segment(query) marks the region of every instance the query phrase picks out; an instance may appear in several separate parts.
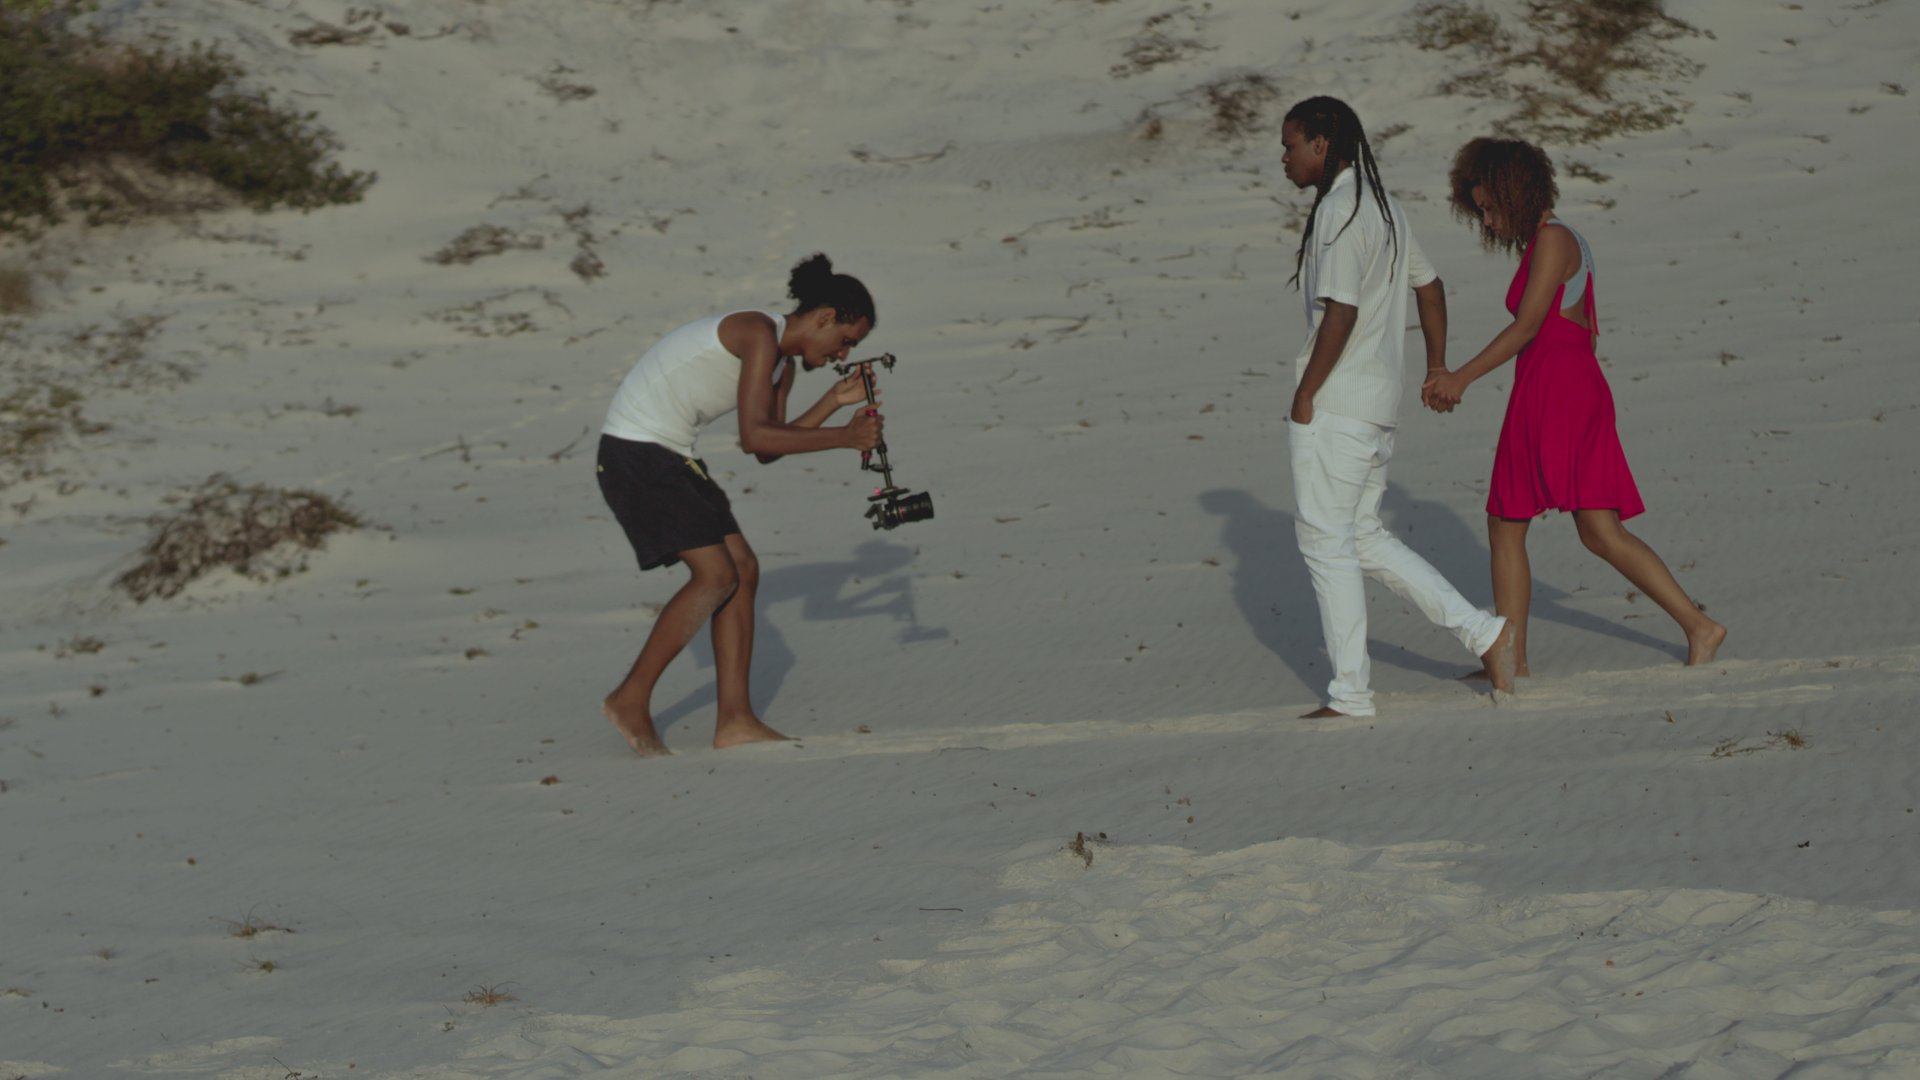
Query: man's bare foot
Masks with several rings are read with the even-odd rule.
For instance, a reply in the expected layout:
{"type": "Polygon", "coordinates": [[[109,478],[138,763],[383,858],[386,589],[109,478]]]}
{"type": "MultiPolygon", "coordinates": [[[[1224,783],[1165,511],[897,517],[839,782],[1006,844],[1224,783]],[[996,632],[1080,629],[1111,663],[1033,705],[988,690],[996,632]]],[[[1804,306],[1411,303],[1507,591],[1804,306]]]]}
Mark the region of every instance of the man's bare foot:
{"type": "Polygon", "coordinates": [[[716,730],[712,745],[717,750],[755,742],[774,741],[792,741],[789,737],[771,728],[751,713],[721,718],[716,724],[716,730]]]}
{"type": "Polygon", "coordinates": [[[1328,706],[1301,715],[1301,719],[1316,719],[1342,717],[1347,715],[1328,706]]]}
{"type": "Polygon", "coordinates": [[[1500,633],[1491,647],[1481,655],[1483,673],[1496,691],[1513,693],[1516,670],[1515,639],[1516,634],[1514,624],[1509,621],[1504,624],[1500,633]]]}
{"type": "Polygon", "coordinates": [[[1713,661],[1728,632],[1726,627],[1714,620],[1707,620],[1706,624],[1697,630],[1688,634],[1689,655],[1686,662],[1689,667],[1709,663],[1713,661]]]}
{"type": "Polygon", "coordinates": [[[620,709],[609,699],[603,703],[603,714],[625,739],[636,754],[644,757],[669,755],[670,751],[659,738],[653,726],[651,718],[645,709],[620,709]]]}

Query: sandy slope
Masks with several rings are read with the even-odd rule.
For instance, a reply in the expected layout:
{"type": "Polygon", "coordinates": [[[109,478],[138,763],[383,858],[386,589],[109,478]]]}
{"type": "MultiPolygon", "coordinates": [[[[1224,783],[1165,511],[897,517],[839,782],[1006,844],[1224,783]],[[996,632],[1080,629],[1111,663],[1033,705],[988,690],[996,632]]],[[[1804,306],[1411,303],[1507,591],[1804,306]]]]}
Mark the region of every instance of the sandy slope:
{"type": "MultiPolygon", "coordinates": [[[[1425,1077],[1915,1075],[1920,998],[1910,706],[1920,685],[1914,452],[1903,281],[1917,18],[1905,4],[1672,4],[1711,34],[1677,43],[1703,64],[1682,127],[1558,154],[1609,179],[1563,178],[1563,212],[1594,240],[1608,369],[1650,513],[1637,526],[1735,635],[1721,664],[1687,672],[1672,627],[1551,519],[1535,531],[1534,683],[1500,708],[1453,679],[1468,658],[1384,592],[1373,599],[1377,721],[1303,724],[1325,676],[1311,594],[1293,544],[1281,416],[1302,316],[1286,284],[1300,208],[1269,136],[1223,142],[1196,87],[1259,71],[1289,99],[1339,92],[1381,133],[1386,172],[1450,287],[1459,358],[1495,331],[1509,267],[1445,216],[1445,162],[1501,109],[1429,92],[1459,61],[1386,35],[1399,4],[680,2],[395,0],[366,44],[299,49],[287,34],[346,8],[247,0],[107,4],[117,28],[220,41],[343,134],[350,164],[381,171],[365,205],[301,217],[236,215],[51,241],[41,341],[123,317],[163,316],[149,353],[195,369],[187,384],[88,400],[113,429],[62,455],[59,475],[7,489],[0,546],[0,1079],[158,1074],[248,1077],[1311,1075],[1425,1077]],[[725,305],[777,303],[789,264],[817,249],[876,288],[894,458],[904,482],[933,491],[939,519],[887,534],[866,530],[861,475],[839,454],[756,467],[721,426],[702,440],[764,562],[757,704],[800,745],[710,752],[711,656],[697,648],[661,686],[668,760],[633,761],[594,711],[678,579],[636,573],[591,481],[591,431],[635,352],[678,321],[725,305]],[[215,472],[335,493],[375,523],[275,586],[209,580],[180,599],[134,607],[110,589],[167,491],[215,472]],[[542,244],[449,268],[424,260],[481,222],[542,244]],[[587,249],[608,271],[590,282],[568,268],[587,249]],[[461,1000],[483,986],[512,996],[490,1009],[461,1000]]],[[[1480,511],[1503,380],[1446,419],[1408,412],[1388,506],[1411,540],[1476,598],[1487,599],[1480,511]]]]}

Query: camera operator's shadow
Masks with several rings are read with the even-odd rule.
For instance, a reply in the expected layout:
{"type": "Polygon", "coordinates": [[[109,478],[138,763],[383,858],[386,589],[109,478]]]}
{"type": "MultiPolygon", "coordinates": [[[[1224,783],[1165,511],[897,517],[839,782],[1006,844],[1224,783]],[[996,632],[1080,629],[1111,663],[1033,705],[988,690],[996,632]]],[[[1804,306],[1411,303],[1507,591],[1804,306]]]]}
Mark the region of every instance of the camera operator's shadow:
{"type": "MultiPolygon", "coordinates": [[[[1216,488],[1199,496],[1204,511],[1225,518],[1221,541],[1236,561],[1231,568],[1235,603],[1258,641],[1283,661],[1313,694],[1321,694],[1331,676],[1326,661],[1318,607],[1309,575],[1295,542],[1294,519],[1290,513],[1265,506],[1248,491],[1216,488]]],[[[1403,488],[1389,483],[1382,504],[1382,517],[1390,531],[1434,566],[1476,605],[1491,608],[1489,553],[1484,539],[1443,503],[1409,497],[1403,488]]],[[[1673,644],[1568,606],[1571,594],[1535,578],[1530,619],[1545,620],[1674,653],[1673,644]]],[[[1434,659],[1404,646],[1368,638],[1368,655],[1375,661],[1441,679],[1456,678],[1476,668],[1464,651],[1450,659],[1434,659]]]]}
{"type": "MultiPolygon", "coordinates": [[[[808,563],[762,571],[758,590],[754,652],[751,679],[756,712],[774,700],[798,661],[782,632],[765,617],[773,606],[799,600],[801,618],[808,621],[834,621],[883,615],[902,625],[895,638],[904,645],[950,638],[948,629],[921,626],[917,618],[910,575],[901,572],[913,561],[912,548],[870,539],[857,547],[851,560],[808,563]],[[851,593],[844,593],[849,585],[857,586],[851,593]]],[[[695,712],[717,705],[717,687],[710,682],[654,715],[656,728],[662,731],[695,712]]],[[[714,659],[709,630],[703,629],[687,649],[701,669],[713,669],[714,659]]]]}

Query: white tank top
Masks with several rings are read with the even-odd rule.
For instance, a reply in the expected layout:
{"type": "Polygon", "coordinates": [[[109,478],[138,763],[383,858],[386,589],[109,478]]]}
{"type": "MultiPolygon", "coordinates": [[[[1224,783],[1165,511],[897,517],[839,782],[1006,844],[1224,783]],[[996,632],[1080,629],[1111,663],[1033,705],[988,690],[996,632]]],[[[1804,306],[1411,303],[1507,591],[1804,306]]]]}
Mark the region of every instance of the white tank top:
{"type": "MultiPolygon", "coordinates": [[[[601,432],[625,440],[657,443],[688,458],[695,457],[696,433],[702,425],[737,409],[741,361],[719,341],[719,325],[734,311],[694,321],[668,333],[642,355],[616,390],[601,432]]],[[[784,333],[786,316],[758,310],[773,320],[776,343],[784,333]]]]}

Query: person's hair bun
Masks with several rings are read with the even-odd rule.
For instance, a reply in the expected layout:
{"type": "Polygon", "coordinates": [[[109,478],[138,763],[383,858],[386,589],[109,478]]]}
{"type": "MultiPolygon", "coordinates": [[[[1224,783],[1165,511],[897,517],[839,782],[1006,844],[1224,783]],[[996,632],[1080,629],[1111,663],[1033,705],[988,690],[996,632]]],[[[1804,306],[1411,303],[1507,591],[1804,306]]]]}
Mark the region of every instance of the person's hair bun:
{"type": "Polygon", "coordinates": [[[861,282],[848,275],[835,273],[828,257],[822,253],[816,253],[795,264],[790,274],[789,293],[797,303],[796,315],[822,307],[834,309],[837,323],[852,324],[863,318],[876,325],[877,319],[871,294],[861,282]]]}
{"type": "Polygon", "coordinates": [[[831,260],[823,253],[817,253],[796,264],[792,269],[789,281],[789,295],[804,306],[820,300],[825,293],[829,291],[834,277],[831,260]]]}

